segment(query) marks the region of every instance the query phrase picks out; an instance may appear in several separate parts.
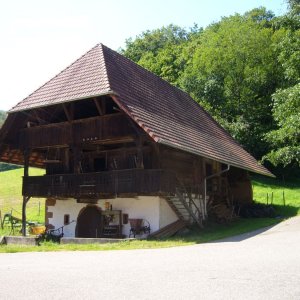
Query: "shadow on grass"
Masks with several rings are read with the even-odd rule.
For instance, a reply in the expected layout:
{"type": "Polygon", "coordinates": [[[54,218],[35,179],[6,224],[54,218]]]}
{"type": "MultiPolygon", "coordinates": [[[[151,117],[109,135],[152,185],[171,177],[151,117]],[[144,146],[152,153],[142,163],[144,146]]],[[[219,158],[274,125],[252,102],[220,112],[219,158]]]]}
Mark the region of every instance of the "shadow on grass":
{"type": "MultiPolygon", "coordinates": [[[[273,227],[278,223],[287,218],[297,216],[300,208],[298,207],[287,205],[288,206],[280,205],[272,205],[275,209],[276,213],[276,217],[269,220],[275,220],[274,224],[268,226],[263,228],[256,229],[256,230],[240,234],[240,235],[230,237],[215,241],[215,243],[224,242],[239,242],[255,236],[264,232],[267,231],[273,227]]],[[[253,226],[259,225],[259,222],[257,225],[257,221],[252,221],[254,222],[253,226]]],[[[261,225],[263,225],[265,221],[262,221],[261,225]]],[[[256,219],[249,219],[252,220],[258,220],[256,219]]]]}
{"type": "Polygon", "coordinates": [[[268,230],[283,220],[287,218],[295,216],[299,214],[300,208],[295,206],[273,205],[275,212],[275,217],[271,218],[240,218],[227,224],[207,223],[204,229],[200,230],[201,229],[193,227],[187,234],[178,235],[173,239],[179,239],[185,242],[191,242],[196,244],[210,242],[239,242],[252,237],[256,235],[260,234],[268,230]]]}
{"type": "Polygon", "coordinates": [[[251,178],[251,180],[255,182],[256,186],[272,188],[280,188],[278,189],[288,188],[292,189],[295,188],[299,188],[300,184],[300,179],[296,178],[285,181],[281,180],[283,179],[276,178],[276,179],[258,175],[253,175],[251,178]]]}
{"type": "Polygon", "coordinates": [[[239,242],[254,236],[268,230],[283,220],[280,216],[275,218],[240,218],[227,224],[207,223],[204,229],[194,228],[196,227],[191,228],[189,232],[185,234],[180,234],[170,239],[175,240],[180,240],[187,243],[192,243],[197,244],[211,242],[239,242]]]}
{"type": "Polygon", "coordinates": [[[248,239],[263,233],[269,230],[275,226],[280,222],[280,218],[278,221],[278,222],[270,226],[262,228],[252,231],[234,236],[218,240],[210,242],[213,243],[219,243],[236,242],[240,242],[248,239]]]}
{"type": "Polygon", "coordinates": [[[299,207],[288,205],[273,205],[275,209],[277,215],[281,217],[292,217],[298,215],[298,213],[300,209],[299,207]]]}

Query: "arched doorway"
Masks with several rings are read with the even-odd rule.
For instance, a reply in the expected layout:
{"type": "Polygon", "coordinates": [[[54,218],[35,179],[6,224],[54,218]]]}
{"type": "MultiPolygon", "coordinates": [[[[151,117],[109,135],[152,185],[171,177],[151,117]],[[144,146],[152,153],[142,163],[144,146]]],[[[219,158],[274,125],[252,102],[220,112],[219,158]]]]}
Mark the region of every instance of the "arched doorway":
{"type": "Polygon", "coordinates": [[[88,205],[81,210],[78,215],[76,229],[76,237],[89,238],[94,238],[99,237],[101,236],[102,228],[102,220],[101,209],[96,206],[90,206],[88,205]]]}

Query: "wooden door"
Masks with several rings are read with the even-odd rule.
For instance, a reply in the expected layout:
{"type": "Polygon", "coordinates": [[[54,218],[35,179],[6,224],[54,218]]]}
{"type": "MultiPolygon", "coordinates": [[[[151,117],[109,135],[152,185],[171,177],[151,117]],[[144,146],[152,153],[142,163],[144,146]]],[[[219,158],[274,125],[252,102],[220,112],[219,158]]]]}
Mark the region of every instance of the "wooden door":
{"type": "Polygon", "coordinates": [[[95,206],[87,206],[81,210],[79,214],[77,219],[76,232],[76,237],[89,238],[97,238],[101,236],[102,228],[102,217],[100,208],[99,208],[95,206]]]}

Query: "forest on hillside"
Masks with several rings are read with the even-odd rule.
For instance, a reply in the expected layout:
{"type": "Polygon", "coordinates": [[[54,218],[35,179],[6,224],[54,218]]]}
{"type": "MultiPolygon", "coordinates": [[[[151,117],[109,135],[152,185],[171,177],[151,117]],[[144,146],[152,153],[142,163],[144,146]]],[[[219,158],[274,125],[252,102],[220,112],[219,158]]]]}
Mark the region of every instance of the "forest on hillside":
{"type": "Polygon", "coordinates": [[[241,145],[275,172],[299,172],[300,158],[300,0],[287,0],[288,10],[284,15],[278,16],[262,7],[251,10],[242,15],[238,14],[223,18],[218,22],[213,23],[204,29],[195,25],[188,30],[172,24],[158,29],[145,31],[135,38],[126,39],[125,49],[119,49],[122,54],[174,85],[187,92],[209,112],[241,145]]]}

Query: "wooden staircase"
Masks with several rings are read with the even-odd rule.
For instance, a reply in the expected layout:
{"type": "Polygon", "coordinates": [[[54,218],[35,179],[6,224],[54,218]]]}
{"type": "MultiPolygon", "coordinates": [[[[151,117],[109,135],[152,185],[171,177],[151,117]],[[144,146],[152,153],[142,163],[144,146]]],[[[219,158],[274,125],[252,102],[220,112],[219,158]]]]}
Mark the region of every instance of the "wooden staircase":
{"type": "Polygon", "coordinates": [[[149,235],[150,238],[155,238],[159,239],[166,238],[170,237],[177,233],[177,232],[185,227],[186,227],[187,224],[188,223],[183,220],[178,220],[156,231],[149,235]]]}
{"type": "Polygon", "coordinates": [[[203,228],[202,220],[202,216],[201,212],[189,193],[183,188],[176,188],[176,192],[175,195],[167,198],[167,201],[169,205],[176,214],[180,220],[190,223],[193,221],[201,228],[203,228]]]}

